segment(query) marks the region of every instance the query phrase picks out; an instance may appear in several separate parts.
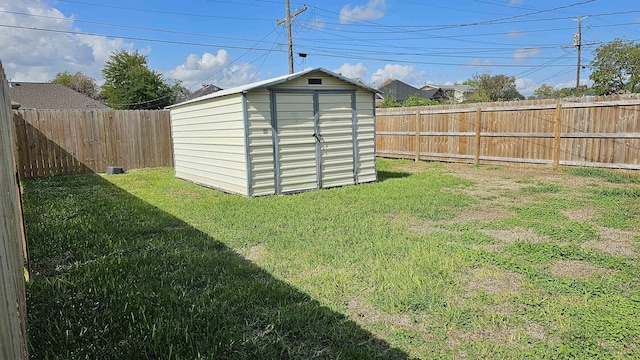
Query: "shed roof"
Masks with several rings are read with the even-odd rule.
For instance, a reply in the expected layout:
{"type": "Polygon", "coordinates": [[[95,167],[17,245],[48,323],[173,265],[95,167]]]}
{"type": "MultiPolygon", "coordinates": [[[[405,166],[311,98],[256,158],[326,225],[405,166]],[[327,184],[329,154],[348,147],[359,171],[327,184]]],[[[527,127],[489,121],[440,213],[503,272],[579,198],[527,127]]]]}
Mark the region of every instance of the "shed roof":
{"type": "Polygon", "coordinates": [[[246,93],[252,90],[263,88],[283,83],[314,72],[321,72],[375,93],[379,92],[378,90],[356,80],[350,79],[338,74],[322,68],[316,68],[298,72],[293,74],[288,74],[273,78],[222,90],[190,100],[169,106],[167,107],[170,108],[219,97],[229,95],[240,93],[246,93]]]}
{"type": "Polygon", "coordinates": [[[12,82],[9,91],[11,101],[20,104],[22,109],[36,108],[37,109],[110,109],[108,106],[102,103],[61,84],[49,83],[19,82],[12,82]]]}

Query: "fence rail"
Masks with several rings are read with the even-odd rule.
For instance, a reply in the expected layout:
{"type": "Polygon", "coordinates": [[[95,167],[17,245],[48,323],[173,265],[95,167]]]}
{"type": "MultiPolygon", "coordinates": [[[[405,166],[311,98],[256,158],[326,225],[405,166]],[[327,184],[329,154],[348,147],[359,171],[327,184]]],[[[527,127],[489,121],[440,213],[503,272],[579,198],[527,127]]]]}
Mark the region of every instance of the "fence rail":
{"type": "Polygon", "coordinates": [[[16,148],[18,171],[22,178],[56,175],[105,172],[108,166],[120,166],[126,169],[131,169],[173,165],[173,157],[169,115],[169,111],[107,110],[13,110],[13,120],[16,136],[16,148]]]}
{"type": "Polygon", "coordinates": [[[473,163],[517,163],[588,166],[631,169],[640,169],[640,99],[635,96],[607,97],[558,102],[554,100],[485,104],[477,104],[377,110],[376,150],[377,156],[473,163]]]}

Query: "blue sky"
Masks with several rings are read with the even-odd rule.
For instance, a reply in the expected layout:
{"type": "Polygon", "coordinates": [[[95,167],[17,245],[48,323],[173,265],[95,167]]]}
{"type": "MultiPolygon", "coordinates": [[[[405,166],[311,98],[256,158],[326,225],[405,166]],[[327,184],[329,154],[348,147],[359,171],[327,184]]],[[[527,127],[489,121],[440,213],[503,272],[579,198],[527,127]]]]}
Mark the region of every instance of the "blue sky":
{"type": "MultiPolygon", "coordinates": [[[[466,80],[478,73],[504,74],[516,77],[519,90],[526,96],[543,83],[558,87],[575,87],[577,51],[572,45],[579,14],[583,15],[583,64],[588,65],[597,46],[618,38],[640,42],[640,2],[632,0],[460,0],[456,2],[405,0],[311,0],[307,2],[291,1],[292,12],[306,4],[307,10],[293,19],[295,70],[321,67],[377,85],[391,77],[417,86],[427,83],[449,84],[466,80]]],[[[151,68],[162,73],[168,79],[177,79],[193,91],[205,83],[225,88],[288,73],[286,28],[275,23],[285,15],[285,0],[195,0],[173,1],[112,0],[108,2],[93,0],[0,0],[0,57],[8,77],[14,81],[48,81],[59,72],[81,72],[101,82],[101,70],[110,53],[122,49],[140,51],[148,57],[151,68]]],[[[581,70],[582,83],[589,83],[590,69],[581,70]]]]}

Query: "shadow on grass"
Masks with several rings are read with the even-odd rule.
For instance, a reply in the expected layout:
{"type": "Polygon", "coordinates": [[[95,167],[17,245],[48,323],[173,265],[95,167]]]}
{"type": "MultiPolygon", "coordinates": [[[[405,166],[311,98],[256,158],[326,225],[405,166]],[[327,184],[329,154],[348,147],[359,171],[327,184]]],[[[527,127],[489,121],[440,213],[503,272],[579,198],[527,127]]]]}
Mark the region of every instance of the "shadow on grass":
{"type": "Polygon", "coordinates": [[[379,170],[377,171],[378,175],[378,180],[381,182],[385,181],[389,179],[402,178],[408,177],[412,175],[413,174],[405,172],[389,171],[379,170]]]}
{"type": "MultiPolygon", "coordinates": [[[[175,217],[135,197],[97,175],[80,175],[43,178],[23,181],[25,218],[33,259],[32,277],[27,289],[30,350],[32,358],[158,359],[301,358],[405,359],[407,354],[390,346],[345,317],[321,305],[310,297],[246,260],[222,243],[175,217]]],[[[406,176],[398,172],[386,176],[406,176]]]]}

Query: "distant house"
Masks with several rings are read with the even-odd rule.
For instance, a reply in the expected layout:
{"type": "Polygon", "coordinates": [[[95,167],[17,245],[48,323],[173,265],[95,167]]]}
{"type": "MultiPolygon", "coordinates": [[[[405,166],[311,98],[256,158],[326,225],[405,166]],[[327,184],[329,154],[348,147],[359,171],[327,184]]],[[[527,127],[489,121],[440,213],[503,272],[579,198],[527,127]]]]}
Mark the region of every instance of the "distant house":
{"type": "Polygon", "coordinates": [[[29,109],[111,109],[106,105],[89,97],[61,84],[47,83],[17,82],[11,82],[9,89],[10,98],[12,103],[12,108],[29,109]]]}
{"type": "Polygon", "coordinates": [[[200,89],[188,95],[187,98],[179,102],[191,100],[202,96],[211,94],[218,91],[223,90],[223,89],[211,84],[204,84],[200,89]]]}
{"type": "Polygon", "coordinates": [[[450,100],[457,103],[461,103],[467,100],[469,96],[473,91],[472,87],[468,85],[457,85],[459,84],[451,85],[442,85],[426,84],[420,88],[421,90],[425,90],[440,89],[445,92],[450,100]]]}
{"type": "Polygon", "coordinates": [[[405,83],[399,80],[391,79],[384,82],[379,88],[385,98],[389,96],[393,97],[395,101],[402,102],[412,95],[417,95],[423,98],[431,100],[444,101],[448,100],[447,94],[440,89],[434,89],[422,90],[405,83]]]}

